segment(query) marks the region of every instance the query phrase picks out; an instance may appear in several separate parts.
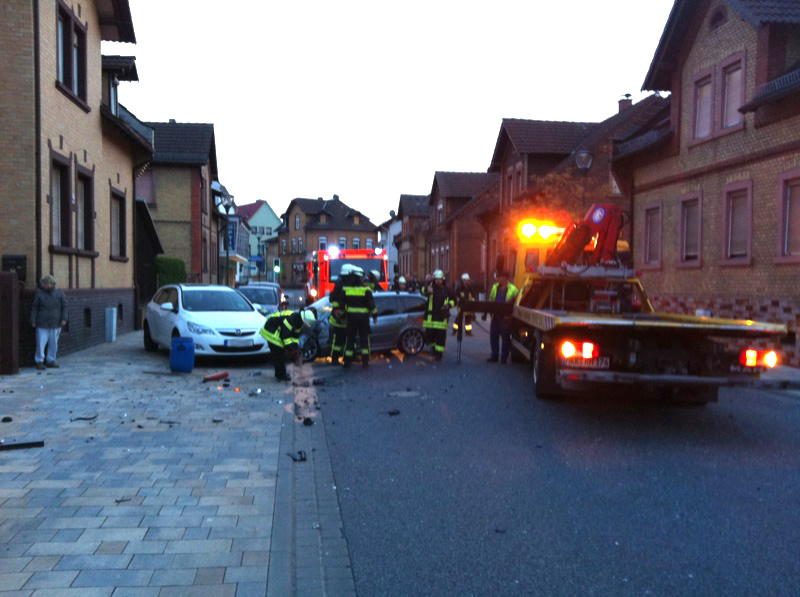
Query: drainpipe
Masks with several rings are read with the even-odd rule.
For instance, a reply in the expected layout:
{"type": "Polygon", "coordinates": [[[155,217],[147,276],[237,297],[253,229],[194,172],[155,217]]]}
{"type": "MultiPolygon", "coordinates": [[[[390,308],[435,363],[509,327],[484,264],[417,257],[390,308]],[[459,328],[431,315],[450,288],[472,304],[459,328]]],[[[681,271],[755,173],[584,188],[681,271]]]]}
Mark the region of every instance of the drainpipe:
{"type": "Polygon", "coordinates": [[[35,191],[36,195],[35,206],[35,273],[34,288],[42,276],[42,198],[41,149],[41,125],[40,58],[39,6],[39,0],[32,0],[34,37],[34,76],[35,112],[35,191]]]}

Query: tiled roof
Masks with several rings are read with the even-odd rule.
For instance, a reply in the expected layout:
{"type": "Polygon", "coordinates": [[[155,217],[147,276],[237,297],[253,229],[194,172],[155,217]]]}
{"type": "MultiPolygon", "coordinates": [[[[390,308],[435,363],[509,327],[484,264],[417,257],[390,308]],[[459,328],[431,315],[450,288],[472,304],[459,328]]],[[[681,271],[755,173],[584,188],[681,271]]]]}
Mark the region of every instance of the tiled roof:
{"type": "Polygon", "coordinates": [[[520,154],[546,154],[569,155],[582,140],[596,127],[597,123],[531,120],[516,119],[503,119],[489,170],[493,171],[497,169],[506,144],[510,142],[516,152],[520,154]]]}
{"type": "Polygon", "coordinates": [[[102,55],[102,70],[111,72],[115,74],[119,80],[130,81],[139,81],[135,61],[135,57],[131,56],[107,55],[102,55]]]}
{"type": "Polygon", "coordinates": [[[258,200],[254,203],[236,206],[236,213],[241,216],[244,220],[249,222],[250,218],[258,211],[260,207],[266,203],[264,200],[258,200]]]}
{"type": "Polygon", "coordinates": [[[298,198],[293,199],[286,211],[280,219],[287,217],[293,205],[297,205],[307,216],[314,216],[305,225],[305,229],[324,230],[330,229],[334,230],[339,229],[373,231],[377,230],[376,226],[362,213],[349,207],[338,199],[335,194],[332,200],[298,198]],[[325,223],[319,222],[319,216],[323,213],[328,216],[325,223]],[[355,225],[354,220],[355,215],[359,216],[359,223],[355,225]]]}
{"type": "Polygon", "coordinates": [[[795,65],[798,66],[789,72],[763,84],[757,88],[751,101],[741,107],[740,111],[744,113],[755,110],[762,105],[782,99],[800,92],[800,65],[795,65]]]}
{"type": "Polygon", "coordinates": [[[472,198],[479,195],[498,180],[499,174],[493,172],[485,173],[461,172],[439,172],[437,171],[434,178],[432,198],[438,186],[438,195],[442,197],[465,198],[472,198]]]}
{"type": "Polygon", "coordinates": [[[153,164],[201,165],[211,161],[214,172],[216,175],[216,162],[214,132],[214,125],[201,123],[178,123],[174,121],[166,123],[145,123],[155,131],[155,152],[153,160],[153,164]]]}
{"type": "MultiPolygon", "coordinates": [[[[695,0],[675,0],[641,90],[662,91],[670,91],[672,73],[677,66],[675,57],[679,55],[680,47],[691,33],[690,21],[696,18],[697,12],[702,5],[695,0]]],[[[755,28],[767,23],[800,24],[800,0],[726,0],[733,11],[755,28]]]]}
{"type": "Polygon", "coordinates": [[[100,25],[100,33],[102,41],[110,41],[136,43],[135,35],[130,8],[128,0],[107,0],[105,1],[96,1],[95,4],[100,25]]]}
{"type": "Polygon", "coordinates": [[[731,7],[743,18],[755,27],[768,23],[800,24],[800,2],[796,0],[728,0],[731,7]]]}
{"type": "Polygon", "coordinates": [[[430,199],[430,195],[414,195],[402,194],[400,197],[398,212],[398,217],[428,217],[430,214],[430,208],[429,203],[430,199]]]}

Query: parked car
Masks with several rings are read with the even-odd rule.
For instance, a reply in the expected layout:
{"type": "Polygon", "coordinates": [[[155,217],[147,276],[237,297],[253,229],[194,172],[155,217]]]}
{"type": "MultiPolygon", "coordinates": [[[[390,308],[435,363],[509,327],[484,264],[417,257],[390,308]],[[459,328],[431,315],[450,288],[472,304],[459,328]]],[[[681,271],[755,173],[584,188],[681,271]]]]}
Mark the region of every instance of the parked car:
{"type": "MultiPolygon", "coordinates": [[[[426,337],[422,325],[426,299],[422,295],[404,292],[387,292],[383,291],[374,293],[378,317],[377,323],[371,323],[370,347],[372,352],[376,352],[397,349],[407,355],[417,355],[426,345],[426,337]]],[[[317,323],[312,331],[301,334],[300,344],[304,360],[310,360],[330,354],[332,337],[329,322],[329,318],[332,310],[328,296],[310,304],[317,309],[317,323]]]]}
{"type": "Polygon", "coordinates": [[[236,289],[251,302],[262,315],[266,316],[279,310],[281,291],[279,286],[275,285],[253,284],[247,284],[236,289]]]}
{"type": "Polygon", "coordinates": [[[279,298],[279,301],[282,303],[286,301],[286,296],[280,284],[276,282],[258,281],[253,281],[251,280],[245,285],[239,288],[248,287],[254,287],[258,286],[263,287],[270,287],[275,289],[279,298]]]}
{"type": "Polygon", "coordinates": [[[242,294],[230,287],[217,285],[174,284],[161,287],[146,307],[143,325],[145,350],[154,351],[161,347],[170,349],[173,337],[192,338],[196,356],[260,355],[269,353],[268,344],[259,333],[266,320],[242,294]]]}

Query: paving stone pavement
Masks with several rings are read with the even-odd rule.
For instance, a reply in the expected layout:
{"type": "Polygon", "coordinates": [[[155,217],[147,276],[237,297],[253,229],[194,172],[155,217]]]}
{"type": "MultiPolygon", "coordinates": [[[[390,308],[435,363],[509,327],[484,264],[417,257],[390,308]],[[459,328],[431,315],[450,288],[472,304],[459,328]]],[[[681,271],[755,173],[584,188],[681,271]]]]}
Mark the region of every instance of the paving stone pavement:
{"type": "Polygon", "coordinates": [[[202,361],[188,374],[170,373],[168,353],[145,353],[140,332],[131,332],[105,344],[59,358],[61,369],[22,369],[17,376],[0,376],[0,416],[12,419],[0,424],[0,433],[5,449],[25,441],[44,441],[44,447],[0,450],[0,595],[67,596],[184,595],[355,595],[354,583],[315,383],[337,384],[338,371],[309,363],[295,370],[293,385],[275,382],[269,362],[202,361]],[[229,370],[231,383],[201,381],[205,374],[229,370]],[[302,450],[306,461],[289,458],[302,450]]]}

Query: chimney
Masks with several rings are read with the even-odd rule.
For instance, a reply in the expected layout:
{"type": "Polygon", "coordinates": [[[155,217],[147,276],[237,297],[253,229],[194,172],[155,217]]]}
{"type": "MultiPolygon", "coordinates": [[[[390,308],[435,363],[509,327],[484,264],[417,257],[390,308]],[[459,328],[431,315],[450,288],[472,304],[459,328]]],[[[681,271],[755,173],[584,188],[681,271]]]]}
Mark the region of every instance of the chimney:
{"type": "Polygon", "coordinates": [[[623,112],[627,108],[631,107],[633,102],[631,98],[631,94],[624,94],[624,98],[618,101],[619,107],[619,113],[623,112]]]}
{"type": "Polygon", "coordinates": [[[169,123],[171,124],[175,124],[176,122],[176,120],[174,119],[169,119],[169,123]]]}

